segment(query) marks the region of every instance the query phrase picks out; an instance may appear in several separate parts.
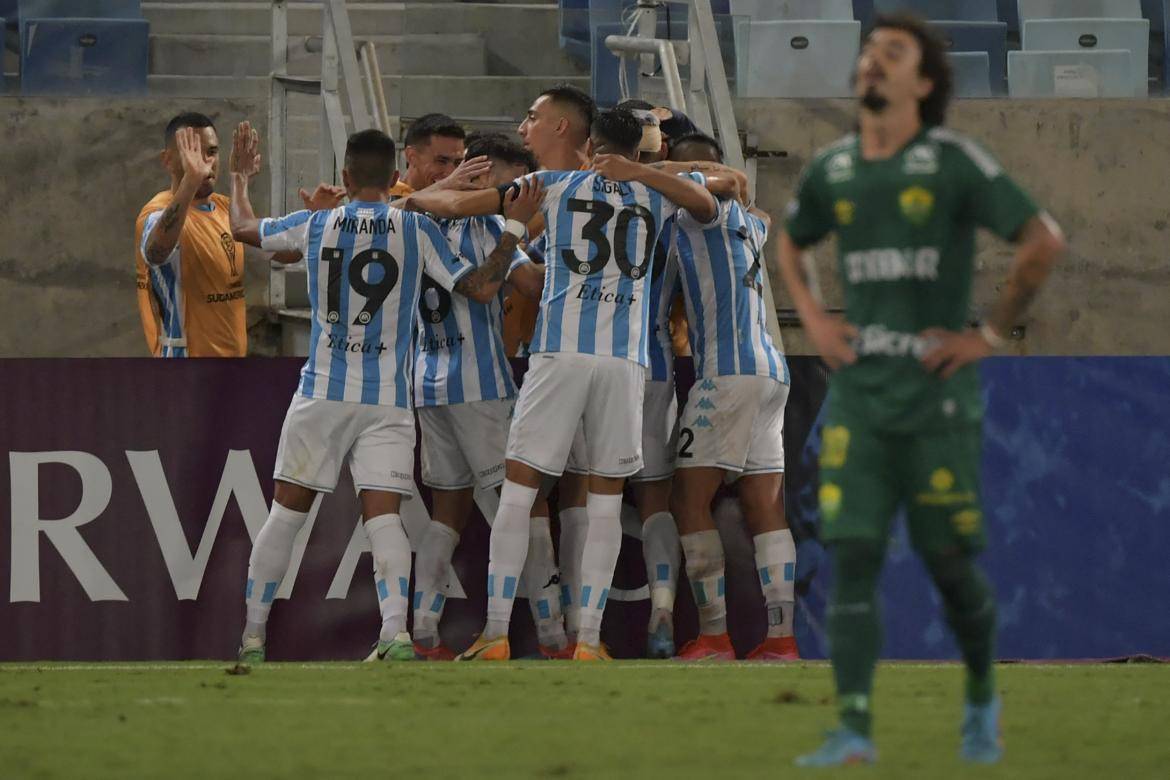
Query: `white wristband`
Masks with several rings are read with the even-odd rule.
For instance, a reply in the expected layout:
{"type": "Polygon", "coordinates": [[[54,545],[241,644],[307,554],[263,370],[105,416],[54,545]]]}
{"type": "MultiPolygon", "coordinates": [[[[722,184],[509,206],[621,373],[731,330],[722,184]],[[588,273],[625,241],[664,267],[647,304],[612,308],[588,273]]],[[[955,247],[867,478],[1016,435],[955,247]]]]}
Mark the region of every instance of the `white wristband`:
{"type": "Polygon", "coordinates": [[[980,333],[985,342],[994,349],[1000,349],[1007,345],[1007,340],[1000,336],[989,323],[984,323],[980,329],[980,333]]]}
{"type": "Polygon", "coordinates": [[[515,236],[518,240],[523,241],[527,235],[527,227],[520,221],[513,219],[508,219],[505,224],[505,231],[515,236]]]}

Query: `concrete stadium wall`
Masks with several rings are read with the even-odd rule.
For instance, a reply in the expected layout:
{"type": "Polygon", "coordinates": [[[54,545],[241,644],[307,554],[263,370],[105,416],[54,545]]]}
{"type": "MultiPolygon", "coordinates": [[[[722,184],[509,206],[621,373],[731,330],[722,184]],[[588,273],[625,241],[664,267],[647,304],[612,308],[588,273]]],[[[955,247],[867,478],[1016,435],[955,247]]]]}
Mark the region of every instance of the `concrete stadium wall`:
{"type": "MultiPolygon", "coordinates": [[[[169,117],[183,108],[201,110],[215,118],[225,145],[235,122],[249,116],[264,133],[266,108],[261,100],[82,99],[71,100],[0,98],[0,204],[0,307],[10,325],[0,332],[0,357],[63,356],[128,356],[145,354],[134,301],[133,222],[142,204],[167,183],[157,159],[162,128],[169,117]]],[[[1170,101],[1004,101],[962,101],[953,110],[952,125],[982,141],[1064,226],[1074,249],[1024,323],[1026,336],[1015,347],[1019,354],[1119,355],[1170,354],[1170,267],[1165,262],[1170,186],[1162,172],[1170,169],[1170,101]]],[[[779,217],[801,170],[815,151],[851,129],[855,108],[847,101],[738,100],[740,128],[757,135],[762,150],[787,152],[787,157],[760,162],[760,206],[779,217]]],[[[267,292],[267,267],[262,261],[249,263],[248,294],[251,351],[273,353],[278,342],[263,316],[267,292]]],[[[1011,248],[985,238],[980,246],[976,307],[989,306],[1011,260],[1011,248]]],[[[828,303],[840,302],[829,247],[817,251],[828,303]]],[[[797,328],[785,328],[786,347],[795,355],[809,351],[797,328]]],[[[268,205],[267,178],[260,176],[253,199],[259,211],[268,205]]],[[[788,307],[788,296],[774,278],[777,306],[788,307]]],[[[226,191],[226,152],[219,189],[226,191]]]]}
{"type": "MultiPolygon", "coordinates": [[[[218,191],[228,192],[227,167],[232,127],[247,117],[259,125],[262,139],[266,132],[267,101],[138,99],[62,99],[2,97],[0,103],[0,306],[6,325],[0,332],[0,357],[88,356],[93,357],[148,355],[137,311],[133,257],[135,220],[143,204],[170,182],[158,159],[165,123],[182,109],[206,112],[216,123],[223,149],[218,191]]],[[[247,265],[246,282],[251,351],[273,353],[278,342],[266,321],[268,264],[253,255],[247,265]]],[[[258,211],[268,206],[268,180],[263,174],[257,178],[253,200],[258,211]]]]}
{"type": "MultiPolygon", "coordinates": [[[[980,141],[1065,229],[1072,249],[1022,324],[1026,335],[1014,345],[1014,353],[1037,355],[1170,355],[1170,265],[1166,261],[1166,245],[1170,238],[1170,182],[1162,172],[1170,169],[1170,100],[967,100],[956,103],[948,123],[980,141]]],[[[760,206],[775,216],[781,215],[801,172],[815,151],[853,129],[856,111],[852,101],[740,100],[736,104],[740,129],[758,135],[760,150],[787,152],[787,157],[760,160],[758,195],[760,206]]],[[[980,245],[974,307],[983,312],[990,306],[1013,258],[1011,247],[983,235],[980,245]]],[[[835,271],[835,249],[826,244],[815,252],[826,303],[839,306],[841,299],[835,271]]],[[[784,328],[786,346],[793,354],[808,354],[808,345],[797,328],[784,328]]],[[[778,308],[791,308],[790,298],[776,278],[772,280],[778,308]]]]}

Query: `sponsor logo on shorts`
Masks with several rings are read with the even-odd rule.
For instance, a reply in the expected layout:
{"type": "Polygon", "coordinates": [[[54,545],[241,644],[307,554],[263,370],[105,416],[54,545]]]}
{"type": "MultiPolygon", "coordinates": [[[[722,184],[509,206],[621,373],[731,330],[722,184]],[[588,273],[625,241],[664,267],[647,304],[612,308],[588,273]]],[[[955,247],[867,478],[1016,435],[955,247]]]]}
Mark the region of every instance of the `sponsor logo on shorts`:
{"type": "Polygon", "coordinates": [[[699,385],[699,389],[703,391],[709,392],[713,391],[717,389],[717,385],[710,379],[706,379],[699,385]]]}
{"type": "Polygon", "coordinates": [[[819,462],[822,467],[829,468],[839,468],[843,467],[847,459],[850,436],[848,428],[841,426],[826,426],[822,435],[822,449],[819,462]]]}
{"type": "Polygon", "coordinates": [[[638,456],[631,456],[619,458],[619,465],[627,465],[635,463],[639,460],[638,456]]]}
{"type": "Polygon", "coordinates": [[[414,478],[413,474],[402,473],[395,471],[391,471],[390,474],[393,478],[412,482],[414,478]]]}
{"type": "Polygon", "coordinates": [[[699,428],[712,428],[713,426],[709,419],[706,416],[700,415],[693,421],[692,426],[699,428]]]}
{"type": "Polygon", "coordinates": [[[982,518],[982,514],[979,510],[973,509],[967,509],[954,514],[951,519],[952,525],[957,533],[967,536],[975,534],[978,530],[980,526],[982,518]]]}
{"type": "Polygon", "coordinates": [[[505,468],[505,464],[501,463],[489,468],[481,471],[477,473],[481,477],[486,477],[491,475],[497,473],[505,468]]]}
{"type": "Polygon", "coordinates": [[[831,483],[825,483],[820,486],[818,496],[821,513],[824,520],[828,522],[835,520],[840,511],[842,502],[842,490],[838,485],[831,483]]]}
{"type": "Polygon", "coordinates": [[[954,491],[956,480],[953,472],[946,468],[936,468],[929,477],[931,492],[918,494],[915,498],[916,505],[925,506],[951,506],[976,503],[976,494],[971,491],[954,491]]]}
{"type": "Polygon", "coordinates": [[[697,409],[709,410],[713,410],[717,407],[709,398],[703,396],[696,404],[697,409]]]}

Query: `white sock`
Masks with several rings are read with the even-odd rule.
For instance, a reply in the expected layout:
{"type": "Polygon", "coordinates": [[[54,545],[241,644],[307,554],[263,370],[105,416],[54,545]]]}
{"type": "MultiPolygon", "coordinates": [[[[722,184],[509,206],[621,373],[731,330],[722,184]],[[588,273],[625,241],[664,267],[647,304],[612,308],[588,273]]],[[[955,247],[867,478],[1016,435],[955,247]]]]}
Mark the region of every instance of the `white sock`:
{"type": "Polygon", "coordinates": [[[409,594],[409,580],[411,569],[411,549],[400,516],[396,514],[386,514],[369,519],[364,526],[372,547],[374,576],[382,621],[380,640],[389,641],[406,632],[409,594]]]}
{"type": "Polygon", "coordinates": [[[567,646],[567,642],[560,603],[560,579],[556,564],[548,517],[531,517],[528,552],[522,576],[529,598],[529,602],[540,645],[546,648],[560,650],[567,646]]]}
{"type": "Polygon", "coordinates": [[[796,547],[790,529],[762,533],[754,537],[756,563],[768,613],[768,637],[792,636],[794,627],[796,547]]]}
{"type": "Polygon", "coordinates": [[[590,492],[587,499],[588,530],[581,561],[580,618],[578,641],[590,645],[600,645],[600,634],[604,611],[621,547],[622,531],[620,516],[622,496],[597,494],[590,492]]]}
{"type": "Polygon", "coordinates": [[[570,642],[576,641],[580,623],[580,605],[578,600],[581,586],[581,558],[588,530],[588,513],[586,507],[569,507],[560,511],[560,551],[559,563],[561,575],[561,601],[565,617],[566,631],[570,642]]]}
{"type": "Polygon", "coordinates": [[[682,553],[677,526],[670,512],[659,512],[650,516],[643,524],[643,553],[645,561],[652,605],[652,609],[673,612],[679,567],[682,553]]]}
{"type": "Polygon", "coordinates": [[[250,555],[245,594],[246,599],[246,624],[243,637],[265,639],[266,625],[275,595],[287,571],[290,561],[295,538],[307,520],[308,514],[291,510],[273,501],[269,515],[257,536],[250,555]]]}
{"type": "Polygon", "coordinates": [[[491,530],[487,591],[488,595],[487,620],[483,635],[486,640],[507,636],[515,595],[527,555],[530,529],[530,513],[538,493],[537,489],[504,480],[498,508],[491,530]]]}
{"type": "Polygon", "coordinates": [[[459,541],[459,534],[453,529],[432,519],[416,554],[414,567],[415,579],[413,637],[415,642],[427,648],[433,648],[439,643],[438,630],[446,598],[441,591],[446,582],[454,551],[459,541]]]}
{"type": "Polygon", "coordinates": [[[681,543],[686,559],[686,570],[690,581],[699,615],[701,633],[707,635],[723,634],[727,632],[724,567],[724,554],[720,537],[717,530],[706,530],[681,536],[681,543]]]}

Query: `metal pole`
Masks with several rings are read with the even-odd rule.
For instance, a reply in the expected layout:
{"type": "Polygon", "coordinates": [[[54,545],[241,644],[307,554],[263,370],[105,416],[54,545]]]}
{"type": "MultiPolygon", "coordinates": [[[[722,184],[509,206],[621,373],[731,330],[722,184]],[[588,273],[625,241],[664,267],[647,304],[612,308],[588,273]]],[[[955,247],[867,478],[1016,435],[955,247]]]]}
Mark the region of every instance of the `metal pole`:
{"type": "Polygon", "coordinates": [[[354,45],[352,28],[344,0],[326,0],[325,13],[332,25],[333,36],[336,50],[339,54],[341,70],[344,81],[346,99],[355,131],[365,130],[372,127],[370,115],[362,95],[361,76],[354,45]]]}
{"type": "MultiPolygon", "coordinates": [[[[276,214],[286,214],[285,202],[287,153],[286,145],[287,131],[287,94],[283,83],[274,76],[286,74],[288,53],[287,28],[287,0],[274,0],[272,6],[272,78],[270,79],[268,141],[268,161],[270,184],[270,212],[276,214]]],[[[272,262],[269,277],[269,307],[273,310],[284,309],[286,301],[284,268],[272,262]]]]}

